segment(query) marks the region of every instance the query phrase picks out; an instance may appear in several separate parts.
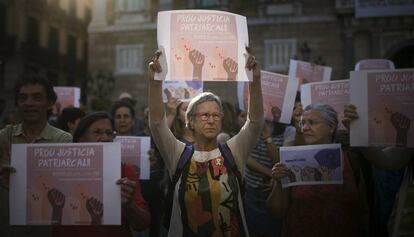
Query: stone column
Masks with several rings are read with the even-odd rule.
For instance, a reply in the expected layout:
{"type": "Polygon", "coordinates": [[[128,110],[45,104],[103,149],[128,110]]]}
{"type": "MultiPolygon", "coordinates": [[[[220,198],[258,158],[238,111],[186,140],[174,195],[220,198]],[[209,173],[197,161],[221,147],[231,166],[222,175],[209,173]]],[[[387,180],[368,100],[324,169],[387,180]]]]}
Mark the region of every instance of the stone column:
{"type": "Polygon", "coordinates": [[[92,19],[90,25],[91,29],[93,27],[100,27],[107,26],[107,17],[106,19],[107,13],[107,0],[91,0],[93,1],[92,8],[92,19]]]}

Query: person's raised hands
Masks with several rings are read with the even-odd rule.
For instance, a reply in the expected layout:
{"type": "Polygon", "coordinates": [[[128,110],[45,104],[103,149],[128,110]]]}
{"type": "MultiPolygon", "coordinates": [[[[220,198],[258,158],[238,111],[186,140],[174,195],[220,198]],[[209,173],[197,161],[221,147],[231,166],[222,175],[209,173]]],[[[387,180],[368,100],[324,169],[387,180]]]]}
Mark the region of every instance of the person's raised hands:
{"type": "Polygon", "coordinates": [[[257,80],[257,78],[260,78],[260,73],[261,75],[260,68],[257,61],[256,60],[255,56],[252,55],[252,52],[250,47],[246,47],[247,54],[245,55],[247,58],[245,67],[249,70],[253,70],[253,80],[257,80]]]}
{"type": "Polygon", "coordinates": [[[342,120],[343,125],[349,130],[350,128],[350,123],[355,120],[359,118],[357,111],[356,106],[352,104],[348,104],[344,106],[344,117],[342,120]]]}
{"type": "Polygon", "coordinates": [[[155,73],[159,73],[162,72],[161,63],[160,65],[159,57],[161,56],[161,52],[162,51],[158,50],[154,53],[154,55],[148,66],[149,72],[149,79],[150,81],[154,81],[155,73]]]}

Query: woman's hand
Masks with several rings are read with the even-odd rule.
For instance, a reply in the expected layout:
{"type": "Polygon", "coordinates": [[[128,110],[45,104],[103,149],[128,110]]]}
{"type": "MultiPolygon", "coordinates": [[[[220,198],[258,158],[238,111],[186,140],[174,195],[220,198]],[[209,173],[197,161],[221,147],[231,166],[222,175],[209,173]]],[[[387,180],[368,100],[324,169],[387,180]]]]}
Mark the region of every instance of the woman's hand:
{"type": "Polygon", "coordinates": [[[260,80],[260,74],[261,74],[259,65],[255,58],[252,54],[250,47],[246,47],[247,54],[245,55],[247,56],[246,65],[245,67],[249,70],[253,70],[253,79],[254,81],[258,79],[259,78],[260,80]]]}
{"type": "Polygon", "coordinates": [[[155,73],[160,73],[162,70],[159,60],[160,54],[161,56],[161,52],[162,51],[158,50],[154,53],[154,55],[148,66],[149,72],[149,79],[150,81],[154,81],[155,79],[154,80],[155,73]]]}
{"type": "Polygon", "coordinates": [[[286,165],[281,163],[277,163],[273,166],[272,171],[272,176],[276,181],[280,182],[282,178],[287,176],[289,172],[289,169],[285,166],[286,165]]]}
{"type": "Polygon", "coordinates": [[[302,132],[301,129],[300,123],[302,114],[303,112],[303,107],[301,103],[300,102],[296,102],[294,108],[292,116],[292,121],[293,125],[296,129],[297,134],[302,132]]]}
{"type": "Polygon", "coordinates": [[[136,182],[132,181],[125,177],[120,179],[117,182],[117,184],[121,186],[121,202],[123,206],[132,202],[135,194],[136,186],[136,182]]]}
{"type": "Polygon", "coordinates": [[[350,123],[355,120],[359,118],[356,108],[356,106],[352,104],[348,104],[344,106],[344,118],[342,121],[343,125],[347,128],[348,131],[350,128],[350,123]]]}
{"type": "Polygon", "coordinates": [[[166,109],[167,115],[174,116],[174,118],[177,114],[177,110],[178,106],[183,102],[181,100],[175,97],[169,97],[169,98],[166,104],[166,109]]]}

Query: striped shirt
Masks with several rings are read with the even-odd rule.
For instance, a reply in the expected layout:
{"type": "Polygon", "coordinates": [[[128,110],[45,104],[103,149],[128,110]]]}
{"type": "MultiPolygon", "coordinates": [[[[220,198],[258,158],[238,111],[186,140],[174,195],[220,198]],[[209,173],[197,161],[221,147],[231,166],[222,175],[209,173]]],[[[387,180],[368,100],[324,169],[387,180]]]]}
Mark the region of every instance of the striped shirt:
{"type": "MultiPolygon", "coordinates": [[[[246,185],[252,188],[257,189],[263,190],[263,191],[271,189],[271,178],[263,174],[248,168],[246,165],[245,175],[244,176],[246,185]]],[[[270,156],[267,149],[267,145],[265,142],[263,137],[261,136],[258,141],[255,147],[250,154],[249,159],[253,159],[262,165],[270,169],[271,169],[274,164],[274,162],[270,156]]],[[[272,136],[272,143],[279,147],[283,145],[284,138],[283,134],[275,136],[272,136]]]]}

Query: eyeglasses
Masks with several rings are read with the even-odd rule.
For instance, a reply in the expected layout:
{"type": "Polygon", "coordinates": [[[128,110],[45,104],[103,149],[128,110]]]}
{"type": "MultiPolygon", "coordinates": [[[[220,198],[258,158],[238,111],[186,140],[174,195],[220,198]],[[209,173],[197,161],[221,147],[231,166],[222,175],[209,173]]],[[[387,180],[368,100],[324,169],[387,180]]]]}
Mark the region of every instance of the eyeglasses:
{"type": "Polygon", "coordinates": [[[208,121],[209,118],[212,117],[214,121],[219,121],[223,117],[223,113],[211,113],[213,114],[205,113],[196,113],[195,116],[196,116],[202,120],[203,121],[208,121]]]}

